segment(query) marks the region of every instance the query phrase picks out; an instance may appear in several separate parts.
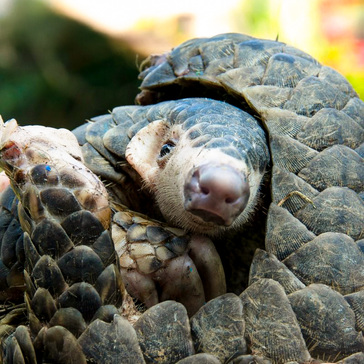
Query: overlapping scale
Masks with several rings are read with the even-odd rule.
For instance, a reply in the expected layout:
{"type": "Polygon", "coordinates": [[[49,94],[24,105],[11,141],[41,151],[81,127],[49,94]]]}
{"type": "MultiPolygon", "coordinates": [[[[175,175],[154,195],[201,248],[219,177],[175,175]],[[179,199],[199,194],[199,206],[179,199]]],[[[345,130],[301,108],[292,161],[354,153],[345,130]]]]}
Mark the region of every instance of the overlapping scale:
{"type": "Polygon", "coordinates": [[[304,245],[282,261],[299,279],[307,285],[311,283],[323,283],[334,288],[334,289],[343,294],[351,293],[360,290],[364,288],[364,256],[353,240],[345,234],[328,232],[320,235],[304,245]]]}
{"type": "MultiPolygon", "coordinates": [[[[269,133],[273,165],[271,186],[273,201],[269,209],[266,236],[266,249],[288,264],[297,258],[296,267],[311,264],[310,273],[305,267],[298,276],[305,276],[305,283],[316,282],[330,284],[332,288],[346,292],[361,289],[360,279],[355,270],[351,270],[351,260],[343,259],[342,255],[349,255],[361,262],[363,252],[355,246],[351,239],[362,241],[364,235],[363,184],[364,102],[360,100],[348,81],[335,70],[321,65],[310,56],[290,46],[270,41],[249,39],[241,41],[233,40],[235,44],[233,67],[223,70],[217,77],[221,88],[233,95],[241,107],[258,115],[269,133]],[[323,238],[337,248],[320,253],[325,262],[316,262],[320,258],[313,246],[323,238]],[[338,235],[351,244],[338,247],[335,242],[338,235]],[[307,252],[301,257],[301,251],[307,252]],[[340,276],[345,271],[344,278],[340,276]]],[[[204,64],[197,61],[203,40],[186,42],[172,51],[173,57],[165,56],[173,70],[179,69],[177,64],[182,58],[185,72],[175,72],[175,78],[167,80],[178,92],[190,65],[198,65],[200,75],[190,89],[197,87],[202,78],[208,79],[210,75],[204,64]]],[[[276,262],[272,268],[258,259],[253,264],[252,282],[267,276],[282,281],[281,273],[286,269],[276,262]]],[[[142,82],[141,88],[145,97],[151,89],[158,100],[164,100],[171,96],[163,92],[163,79],[160,85],[142,82]]],[[[162,58],[153,58],[151,62],[165,63],[162,58]]],[[[140,77],[148,77],[148,68],[140,77]]],[[[337,337],[335,346],[342,345],[337,337]]],[[[222,65],[227,55],[221,55],[222,65]]],[[[330,321],[321,324],[330,325],[330,321]]],[[[298,287],[297,293],[303,289],[298,287]]],[[[351,295],[359,295],[360,291],[351,295]]],[[[184,95],[188,94],[185,87],[184,95]]]]}
{"type": "Polygon", "coordinates": [[[331,108],[324,108],[318,112],[303,125],[301,127],[297,136],[297,140],[306,145],[316,150],[321,151],[330,146],[337,145],[335,144],[345,145],[353,149],[357,148],[363,142],[364,136],[364,130],[361,126],[342,110],[341,111],[331,108]]]}
{"type": "Polygon", "coordinates": [[[267,223],[267,235],[265,241],[266,248],[268,252],[274,254],[278,259],[282,260],[291,254],[305,244],[315,238],[315,234],[308,230],[307,227],[294,217],[284,208],[272,203],[269,208],[267,223]]]}
{"type": "Polygon", "coordinates": [[[166,301],[147,310],[134,326],[144,356],[145,362],[151,364],[157,362],[166,364],[172,362],[177,361],[193,354],[194,351],[191,334],[191,330],[186,310],[183,305],[172,301],[166,301]]]}
{"type": "Polygon", "coordinates": [[[192,337],[196,353],[204,353],[213,355],[223,362],[227,360],[237,352],[246,353],[247,349],[246,341],[244,337],[245,327],[245,322],[243,316],[243,304],[239,297],[231,293],[228,293],[210,301],[199,310],[191,319],[191,327],[192,337]]]}
{"type": "Polygon", "coordinates": [[[110,323],[97,319],[91,323],[79,338],[78,343],[89,360],[97,363],[114,364],[116,361],[127,364],[145,364],[143,357],[142,352],[138,343],[136,332],[128,321],[118,315],[115,315],[113,321],[110,323]]]}
{"type": "MultiPolygon", "coordinates": [[[[345,254],[358,260],[362,259],[359,242],[356,247],[351,238],[360,242],[363,238],[363,193],[361,163],[363,156],[364,105],[348,82],[334,70],[322,66],[310,56],[292,47],[273,41],[259,40],[241,35],[228,34],[208,39],[191,40],[176,48],[169,55],[150,57],[149,67],[141,74],[143,95],[139,100],[146,102],[173,97],[173,89],[187,97],[189,89],[194,97],[203,88],[214,86],[214,90],[204,90],[203,96],[220,97],[221,90],[231,93],[234,97],[223,97],[260,117],[270,136],[274,167],[272,180],[273,202],[268,212],[268,228],[266,234],[267,250],[277,255],[283,263],[270,259],[268,264],[258,259],[254,282],[242,296],[246,309],[245,318],[255,317],[255,324],[263,326],[262,332],[268,332],[260,314],[253,313],[267,308],[271,321],[267,322],[272,338],[267,338],[268,345],[258,345],[263,340],[250,335],[248,345],[279,363],[292,357],[293,340],[280,347],[273,339],[279,331],[274,332],[271,327],[280,327],[282,317],[272,318],[277,304],[290,310],[281,287],[258,278],[272,278],[284,284],[287,291],[294,290],[289,296],[311,354],[326,359],[336,349],[336,359],[362,349],[362,337],[355,332],[353,318],[356,314],[356,326],[360,328],[361,312],[357,308],[362,290],[345,296],[351,306],[343,304],[339,293],[327,294],[331,302],[320,296],[331,291],[324,285],[302,288],[282,264],[286,263],[300,276],[296,267],[304,266],[317,253],[310,247],[325,236],[330,247],[336,240],[332,237],[340,235],[345,243],[345,254]],[[317,302],[324,302],[325,311],[316,312],[304,295],[317,294],[317,302]],[[332,316],[338,307],[345,307],[340,320],[332,316]],[[349,326],[335,327],[331,321],[350,322],[349,326]],[[321,339],[316,337],[322,327],[328,330],[321,339]],[[334,160],[338,157],[342,167],[338,174],[334,160]],[[272,291],[273,301],[261,291],[272,291]],[[312,332],[305,331],[309,322],[312,332]],[[334,169],[327,168],[327,164],[333,165],[334,169]],[[295,296],[299,305],[293,303],[295,296]]],[[[54,268],[53,262],[77,247],[93,249],[106,269],[93,288],[102,301],[112,301],[113,287],[119,287],[116,270],[109,267],[113,261],[110,241],[103,235],[89,237],[76,232],[82,221],[77,208],[92,208],[86,197],[75,190],[73,204],[65,207],[77,216],[64,223],[75,242],[65,247],[63,253],[57,255],[55,245],[31,240],[36,227],[30,218],[51,219],[40,198],[30,188],[23,205],[19,203],[18,216],[25,233],[23,246],[18,239],[6,252],[8,262],[20,261],[23,253],[29,274],[25,278],[30,300],[37,296],[33,271],[42,258],[54,268]],[[103,254],[102,241],[107,242],[107,253],[103,254]],[[106,284],[108,273],[114,283],[106,284]]],[[[142,205],[146,197],[134,191],[140,187],[137,177],[124,164],[125,147],[129,138],[149,122],[144,118],[150,110],[150,120],[170,106],[141,108],[136,106],[114,109],[111,115],[95,119],[95,133],[90,132],[90,139],[95,140],[95,148],[85,141],[85,127],[81,127],[78,137],[83,147],[86,163],[105,179],[128,186],[123,190],[110,185],[109,190],[119,201],[132,207],[142,205]],[[108,136],[109,149],[105,151],[100,141],[100,133],[108,136]],[[120,141],[115,125],[125,125],[118,131],[126,131],[120,141]],[[120,156],[121,160],[116,160],[113,154],[120,156]]],[[[149,270],[154,263],[168,260],[183,253],[190,242],[183,233],[170,229],[173,238],[165,238],[165,232],[151,232],[137,228],[135,238],[148,238],[155,255],[144,263],[149,270]]],[[[348,290],[360,289],[360,279],[340,260],[343,250],[340,244],[325,259],[325,264],[330,264],[331,272],[313,269],[312,275],[304,280],[308,284],[311,278],[320,283],[331,284],[335,290],[343,285],[335,277],[336,261],[344,264],[340,269],[355,276],[355,285],[348,290]]],[[[36,349],[46,348],[47,357],[51,359],[56,355],[50,343],[53,333],[47,336],[41,322],[31,308],[28,308],[32,331],[39,334],[33,344],[36,349]]],[[[49,174],[44,164],[32,173],[38,189],[50,189],[41,196],[57,195],[58,174],[52,168],[49,174]]],[[[144,223],[125,216],[120,217],[114,236],[118,236],[116,249],[122,256],[128,248],[126,238],[129,227],[144,223]]],[[[10,360],[21,360],[28,340],[20,337],[10,336],[7,354],[10,360]]],[[[9,198],[3,206],[0,234],[7,229],[14,207],[9,198]]],[[[96,306],[86,312],[87,317],[111,317],[114,311],[103,304],[96,310],[96,306]]],[[[62,227],[63,211],[51,199],[47,203],[54,217],[62,227]]],[[[59,330],[55,324],[59,348],[63,347],[72,327],[59,330]]],[[[310,359],[306,347],[299,338],[300,346],[295,360],[302,361],[310,359]]],[[[136,269],[136,262],[128,254],[119,259],[122,267],[136,269]]],[[[243,355],[232,362],[243,363],[251,359],[263,363],[266,359],[243,355]]],[[[78,292],[80,283],[59,280],[67,289],[78,292]]],[[[84,360],[73,337],[70,343],[80,363],[84,360]]],[[[103,212],[96,216],[105,230],[108,215],[103,212]]],[[[360,354],[354,354],[341,362],[360,361],[360,354]]],[[[0,267],[3,277],[10,277],[9,268],[4,265],[0,267]]],[[[20,186],[24,183],[24,176],[20,173],[15,177],[20,186]]],[[[100,358],[108,349],[102,345],[102,353],[94,354],[93,358],[100,358]]],[[[249,322],[246,334],[257,329],[249,322]]],[[[66,188],[66,179],[61,175],[61,182],[66,188]]],[[[177,117],[182,119],[186,116],[182,111],[177,117]]],[[[138,257],[148,257],[144,250],[138,257]]],[[[85,290],[93,286],[84,283],[85,290]]],[[[10,292],[2,278],[2,285],[10,292]]],[[[18,276],[14,270],[14,283],[18,276]]],[[[78,320],[78,326],[82,327],[82,320],[78,320]]],[[[37,266],[36,275],[42,270],[37,266]]]]}
{"type": "MultiPolygon", "coordinates": [[[[25,333],[29,330],[21,326],[5,341],[4,362],[18,362],[23,355],[26,362],[33,361],[34,351],[39,359],[65,363],[86,363],[87,357],[77,340],[102,307],[113,305],[115,312],[121,313],[126,293],[117,265],[115,250],[109,235],[111,211],[109,205],[107,192],[99,180],[76,159],[68,159],[69,168],[64,168],[65,162],[61,160],[69,158],[61,149],[52,156],[52,148],[42,155],[44,144],[34,142],[33,147],[41,156],[42,164],[37,163],[36,152],[27,161],[25,153],[19,168],[22,172],[22,181],[15,190],[20,201],[17,210],[11,209],[15,218],[10,220],[7,213],[3,213],[4,229],[2,252],[2,264],[9,269],[6,279],[13,285],[27,287],[25,298],[31,336],[25,333]],[[20,223],[16,219],[15,211],[20,211],[20,223]],[[22,234],[21,223],[26,233],[22,234]],[[50,156],[47,162],[45,155],[50,156]]],[[[5,211],[10,205],[11,194],[7,192],[2,198],[5,211]]],[[[1,161],[6,167],[14,162],[5,158],[1,161]]],[[[128,300],[129,314],[133,313],[133,303],[128,300]]],[[[20,136],[23,129],[17,129],[20,136]]]]}
{"type": "Polygon", "coordinates": [[[254,256],[250,269],[249,276],[249,286],[263,278],[272,279],[280,283],[284,290],[286,294],[289,294],[296,291],[304,288],[305,286],[287,267],[287,266],[278,260],[275,255],[268,253],[261,249],[257,249],[254,256]]]}
{"type": "Polygon", "coordinates": [[[295,216],[307,226],[311,231],[317,235],[327,232],[335,232],[344,233],[356,240],[362,238],[364,233],[364,206],[362,201],[358,195],[352,190],[346,187],[329,187],[316,197],[308,204],[295,213],[295,216]]]}
{"type": "Polygon", "coordinates": [[[279,364],[294,361],[302,362],[309,361],[310,355],[306,348],[298,322],[287,297],[281,285],[277,282],[271,279],[261,279],[249,286],[240,296],[243,303],[243,313],[246,326],[245,336],[251,349],[254,353],[271,359],[273,363],[279,364]]]}
{"type": "Polygon", "coordinates": [[[364,340],[362,334],[355,329],[355,316],[349,305],[339,293],[322,284],[313,284],[303,289],[293,293],[288,296],[289,300],[296,315],[306,341],[311,352],[314,357],[326,360],[336,361],[354,353],[364,350],[364,340]]]}

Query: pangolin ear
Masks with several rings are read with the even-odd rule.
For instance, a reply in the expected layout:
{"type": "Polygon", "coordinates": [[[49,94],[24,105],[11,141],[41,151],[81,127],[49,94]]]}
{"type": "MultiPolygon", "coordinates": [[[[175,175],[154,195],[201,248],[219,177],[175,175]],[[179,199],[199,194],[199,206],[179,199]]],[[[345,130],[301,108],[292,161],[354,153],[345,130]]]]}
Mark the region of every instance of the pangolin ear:
{"type": "Polygon", "coordinates": [[[147,185],[148,187],[153,188],[155,177],[159,170],[157,159],[164,141],[167,137],[170,130],[170,126],[165,120],[157,120],[152,122],[138,132],[131,140],[126,149],[125,157],[128,162],[139,174],[147,185]]]}

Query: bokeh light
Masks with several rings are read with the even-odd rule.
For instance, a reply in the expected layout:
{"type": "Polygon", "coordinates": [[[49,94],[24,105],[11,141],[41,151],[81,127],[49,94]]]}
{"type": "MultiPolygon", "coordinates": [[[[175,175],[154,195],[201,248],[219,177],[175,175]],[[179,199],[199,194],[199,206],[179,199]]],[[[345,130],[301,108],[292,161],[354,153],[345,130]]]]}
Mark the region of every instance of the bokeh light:
{"type": "Polygon", "coordinates": [[[154,0],[0,0],[0,112],[5,119],[15,117],[24,123],[41,123],[56,126],[73,127],[93,115],[102,113],[115,106],[132,103],[138,90],[137,66],[148,54],[164,52],[192,37],[207,37],[226,32],[240,32],[268,39],[277,39],[308,52],[324,64],[334,68],[346,76],[363,99],[364,96],[364,0],[188,0],[180,1],[154,0]]]}

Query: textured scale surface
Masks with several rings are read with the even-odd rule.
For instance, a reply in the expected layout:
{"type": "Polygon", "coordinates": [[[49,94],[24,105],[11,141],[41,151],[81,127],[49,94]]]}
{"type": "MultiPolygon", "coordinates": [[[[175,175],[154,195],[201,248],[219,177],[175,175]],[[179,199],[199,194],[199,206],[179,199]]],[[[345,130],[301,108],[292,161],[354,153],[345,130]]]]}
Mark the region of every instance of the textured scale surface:
{"type": "MultiPolygon", "coordinates": [[[[266,244],[267,251],[274,254],[305,284],[324,283],[345,295],[362,290],[361,265],[362,254],[356,242],[363,238],[364,230],[364,205],[361,197],[364,189],[364,160],[358,152],[363,145],[364,105],[348,82],[333,69],[323,66],[306,54],[282,43],[227,35],[222,35],[205,40],[190,41],[178,47],[164,57],[164,63],[154,57],[142,74],[142,93],[138,96],[141,103],[145,100],[162,100],[175,88],[185,95],[198,84],[232,94],[244,110],[253,109],[253,114],[259,116],[268,133],[273,165],[271,182],[272,200],[267,219],[266,244]],[[159,69],[170,69],[167,77],[158,76],[159,69]],[[197,56],[202,58],[201,66],[197,71],[194,66],[197,56]],[[209,47],[210,54],[205,58],[205,44],[209,47]],[[181,52],[185,55],[181,60],[179,56],[181,52]],[[213,85],[209,82],[213,74],[213,85]]],[[[293,283],[287,284],[287,277],[277,273],[283,268],[273,268],[267,259],[260,259],[256,254],[252,267],[250,279],[255,281],[259,277],[274,278],[290,291],[293,283]]],[[[320,354],[320,342],[326,342],[325,337],[315,338],[314,356],[336,361],[345,350],[340,343],[330,345],[330,353],[320,354]]],[[[360,333],[360,345],[351,350],[360,352],[363,339],[360,333]]],[[[305,337],[310,349],[313,337],[305,337]]],[[[312,321],[306,316],[303,320],[312,321]]]]}
{"type": "MultiPolygon", "coordinates": [[[[85,164],[106,183],[114,212],[112,232],[114,244],[106,254],[104,240],[110,243],[105,220],[101,218],[97,231],[90,230],[88,219],[99,219],[94,210],[95,203],[87,192],[81,191],[77,174],[59,173],[56,166],[47,172],[44,160],[29,171],[32,185],[27,185],[18,202],[9,190],[2,195],[1,232],[2,236],[0,278],[3,298],[16,296],[22,279],[21,269],[25,265],[26,301],[31,331],[8,319],[2,325],[14,333],[5,341],[4,363],[22,363],[22,357],[33,363],[42,362],[39,353],[52,362],[85,362],[91,360],[108,363],[115,358],[124,362],[173,363],[217,362],[246,363],[253,360],[257,363],[309,362],[312,358],[341,363],[360,362],[364,348],[363,330],[364,278],[363,266],[364,210],[364,105],[345,78],[331,68],[323,66],[307,54],[283,43],[236,34],[225,34],[208,39],[197,39],[186,42],[163,56],[151,56],[144,65],[139,103],[145,105],[182,97],[207,97],[224,100],[244,110],[253,117],[245,119],[249,128],[262,124],[268,140],[271,157],[270,188],[272,200],[268,206],[265,251],[257,250],[252,263],[248,288],[238,297],[231,293],[211,300],[190,319],[183,305],[169,301],[160,303],[147,311],[132,328],[128,322],[114,313],[122,314],[121,305],[130,305],[127,294],[113,296],[114,284],[105,283],[111,275],[115,282],[122,282],[116,266],[120,265],[124,282],[126,272],[135,271],[143,277],[146,290],[157,281],[149,276],[164,270],[168,263],[185,255],[194,240],[182,231],[151,219],[162,219],[151,192],[141,188],[144,182],[126,159],[127,145],[138,132],[154,121],[162,119],[186,129],[192,143],[202,142],[237,159],[241,158],[234,148],[242,148],[238,121],[236,126],[217,125],[214,112],[225,113],[235,123],[240,114],[239,110],[214,101],[193,99],[165,102],[154,105],[117,107],[109,115],[101,116],[74,131],[80,143],[85,164]],[[166,329],[179,331],[180,342],[170,341],[166,329]],[[64,237],[60,245],[51,245],[51,234],[64,237]],[[112,348],[106,343],[118,338],[123,329],[121,344],[112,348]],[[56,336],[60,337],[57,351],[51,344],[56,336]],[[230,133],[228,138],[219,138],[222,129],[230,133]],[[101,340],[103,332],[111,334],[109,340],[101,340]],[[77,325],[69,327],[70,316],[77,325]],[[134,214],[122,205],[140,212],[134,214]],[[124,342],[130,349],[123,351],[124,342]],[[119,258],[115,261],[114,248],[119,258]],[[172,328],[177,319],[178,328],[172,328]],[[84,265],[85,259],[93,264],[84,265]],[[96,348],[99,339],[103,344],[96,348]]],[[[256,169],[261,168],[268,153],[264,143],[265,135],[256,128],[256,152],[249,157],[256,169]]]]}

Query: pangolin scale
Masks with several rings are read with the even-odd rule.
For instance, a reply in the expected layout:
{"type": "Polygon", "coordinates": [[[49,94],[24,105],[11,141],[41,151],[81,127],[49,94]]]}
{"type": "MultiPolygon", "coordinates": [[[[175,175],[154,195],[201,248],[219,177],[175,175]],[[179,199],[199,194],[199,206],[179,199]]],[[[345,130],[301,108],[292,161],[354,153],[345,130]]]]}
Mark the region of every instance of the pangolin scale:
{"type": "Polygon", "coordinates": [[[5,302],[1,330],[4,363],[115,363],[279,363],[320,361],[347,363],[364,361],[363,317],[364,257],[364,104],[348,82],[333,69],[323,66],[307,54],[283,43],[237,34],[224,34],[215,37],[189,40],[163,56],[152,56],[143,63],[141,91],[137,98],[138,106],[116,107],[110,114],[94,118],[74,131],[77,141],[69,132],[18,127],[14,121],[1,125],[1,165],[11,179],[11,186],[1,194],[1,297],[5,302]],[[23,306],[8,304],[21,298],[25,290],[25,320],[23,306]],[[249,282],[243,274],[250,267],[249,282]],[[135,305],[131,296],[144,306],[135,305]]]}

